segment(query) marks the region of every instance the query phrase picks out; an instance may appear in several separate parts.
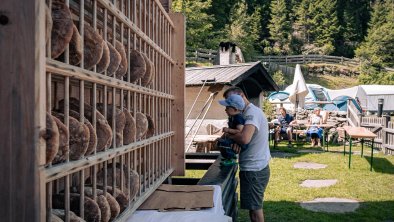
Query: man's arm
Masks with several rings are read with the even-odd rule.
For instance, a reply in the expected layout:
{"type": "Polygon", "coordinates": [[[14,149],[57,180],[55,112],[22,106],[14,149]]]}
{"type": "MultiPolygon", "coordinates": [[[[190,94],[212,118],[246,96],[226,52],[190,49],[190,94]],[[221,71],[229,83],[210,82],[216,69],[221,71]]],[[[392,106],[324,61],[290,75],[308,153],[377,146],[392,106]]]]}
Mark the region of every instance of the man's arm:
{"type": "Polygon", "coordinates": [[[255,126],[250,124],[246,124],[243,128],[241,132],[233,135],[228,133],[225,135],[229,138],[235,141],[236,143],[241,144],[247,144],[250,142],[253,135],[255,131],[255,126]]]}
{"type": "Polygon", "coordinates": [[[221,130],[225,133],[234,134],[241,133],[243,129],[244,125],[240,124],[236,126],[236,129],[228,128],[229,127],[225,127],[221,130]]]}

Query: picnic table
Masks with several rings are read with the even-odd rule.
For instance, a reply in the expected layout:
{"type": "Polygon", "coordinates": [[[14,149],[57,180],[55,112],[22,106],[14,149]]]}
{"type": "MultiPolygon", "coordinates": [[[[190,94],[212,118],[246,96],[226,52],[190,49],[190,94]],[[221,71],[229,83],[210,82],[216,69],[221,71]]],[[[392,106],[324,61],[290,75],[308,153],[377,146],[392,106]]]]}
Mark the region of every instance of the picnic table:
{"type": "Polygon", "coordinates": [[[217,139],[220,138],[220,135],[196,135],[193,140],[193,143],[195,143],[197,147],[197,152],[206,152],[204,153],[210,152],[210,151],[213,147],[217,139]]]}
{"type": "Polygon", "coordinates": [[[372,171],[373,161],[373,151],[374,139],[378,136],[375,134],[368,130],[364,127],[360,127],[344,126],[345,135],[344,138],[345,139],[344,144],[344,154],[345,156],[345,152],[346,142],[345,144],[347,134],[349,137],[349,162],[348,166],[350,170],[351,163],[352,147],[352,139],[361,139],[362,150],[361,151],[361,157],[363,157],[363,148],[364,140],[367,139],[371,139],[371,154],[370,171],[372,171]]]}

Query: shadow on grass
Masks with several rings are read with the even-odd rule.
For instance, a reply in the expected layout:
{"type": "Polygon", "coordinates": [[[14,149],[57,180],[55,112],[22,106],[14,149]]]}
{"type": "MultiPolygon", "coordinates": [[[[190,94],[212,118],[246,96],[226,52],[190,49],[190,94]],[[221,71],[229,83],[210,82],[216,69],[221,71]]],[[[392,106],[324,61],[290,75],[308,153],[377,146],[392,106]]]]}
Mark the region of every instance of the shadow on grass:
{"type": "MultiPolygon", "coordinates": [[[[363,221],[367,222],[381,221],[385,222],[394,221],[394,200],[392,201],[370,202],[361,202],[359,207],[356,211],[349,213],[335,213],[315,212],[303,209],[298,202],[280,201],[265,201],[263,206],[265,218],[265,221],[273,221],[277,222],[286,221],[306,221],[310,222],[339,221],[363,221]]],[[[248,211],[240,209],[239,211],[238,222],[245,222],[250,221],[248,211]]]]}
{"type": "MultiPolygon", "coordinates": [[[[372,167],[375,172],[383,173],[388,174],[394,174],[394,166],[390,161],[385,158],[378,157],[374,157],[373,160],[373,165],[372,167]]],[[[370,156],[364,156],[364,157],[371,165],[371,160],[370,156]]]]}
{"type": "Polygon", "coordinates": [[[271,156],[275,158],[289,158],[298,157],[309,154],[316,153],[322,153],[324,152],[323,148],[319,147],[310,147],[309,144],[300,144],[292,143],[294,144],[290,147],[284,142],[282,142],[277,144],[276,148],[273,148],[273,146],[271,143],[270,146],[271,156]]]}

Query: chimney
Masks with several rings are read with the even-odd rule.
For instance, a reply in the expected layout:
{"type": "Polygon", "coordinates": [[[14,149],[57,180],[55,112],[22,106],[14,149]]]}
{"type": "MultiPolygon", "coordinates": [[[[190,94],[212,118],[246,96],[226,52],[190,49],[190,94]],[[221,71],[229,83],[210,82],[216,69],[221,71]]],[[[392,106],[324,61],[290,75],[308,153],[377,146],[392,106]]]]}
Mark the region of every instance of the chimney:
{"type": "Polygon", "coordinates": [[[244,61],[241,50],[237,46],[235,43],[229,42],[222,42],[219,44],[219,48],[217,64],[222,65],[226,65],[239,63],[243,63],[244,61]]]}

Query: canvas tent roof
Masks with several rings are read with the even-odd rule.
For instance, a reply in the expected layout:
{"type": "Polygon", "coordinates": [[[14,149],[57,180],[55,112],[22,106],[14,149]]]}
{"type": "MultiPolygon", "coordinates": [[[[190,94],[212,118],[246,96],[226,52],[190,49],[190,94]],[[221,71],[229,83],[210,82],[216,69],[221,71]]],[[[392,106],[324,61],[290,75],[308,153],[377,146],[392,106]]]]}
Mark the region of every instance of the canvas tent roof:
{"type": "Polygon", "coordinates": [[[277,91],[279,88],[272,78],[268,73],[260,62],[254,62],[252,63],[248,63],[225,65],[220,65],[205,67],[200,67],[186,68],[186,73],[185,80],[186,86],[191,86],[202,85],[206,79],[211,81],[207,81],[206,85],[219,84],[224,84],[228,85],[239,86],[245,90],[249,97],[258,97],[261,91],[277,91]]]}

